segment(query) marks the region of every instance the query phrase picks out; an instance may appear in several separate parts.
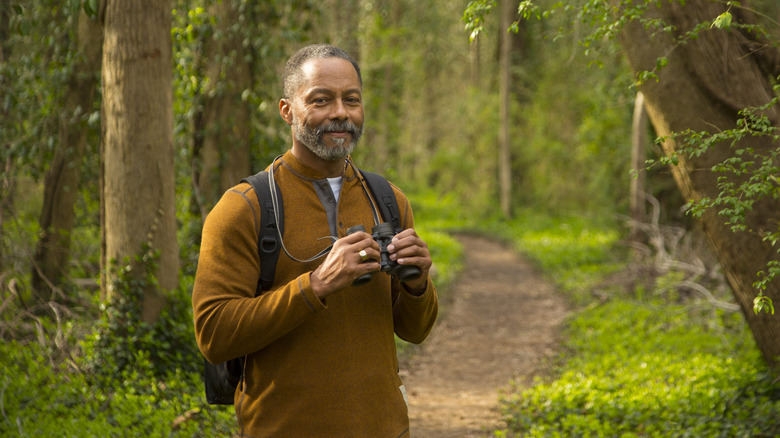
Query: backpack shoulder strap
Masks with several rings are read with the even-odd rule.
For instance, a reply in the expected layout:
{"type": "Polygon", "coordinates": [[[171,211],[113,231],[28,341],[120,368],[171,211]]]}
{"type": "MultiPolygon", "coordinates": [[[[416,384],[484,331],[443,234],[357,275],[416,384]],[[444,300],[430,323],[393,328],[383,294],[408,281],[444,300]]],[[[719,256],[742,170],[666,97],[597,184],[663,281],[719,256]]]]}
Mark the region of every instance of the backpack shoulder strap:
{"type": "Polygon", "coordinates": [[[382,176],[373,172],[365,171],[361,169],[360,172],[363,176],[374,198],[377,202],[382,217],[384,221],[391,223],[395,232],[401,231],[400,214],[397,199],[390,183],[382,176]]]}
{"type": "Polygon", "coordinates": [[[260,204],[261,227],[258,239],[258,251],[261,263],[260,279],[257,286],[256,296],[265,290],[269,290],[273,284],[276,265],[281,247],[280,236],[284,233],[283,206],[281,192],[278,186],[275,187],[278,210],[275,215],[270,188],[269,176],[267,171],[263,171],[241,180],[252,185],[260,204]],[[275,218],[278,214],[278,224],[275,218]]]}

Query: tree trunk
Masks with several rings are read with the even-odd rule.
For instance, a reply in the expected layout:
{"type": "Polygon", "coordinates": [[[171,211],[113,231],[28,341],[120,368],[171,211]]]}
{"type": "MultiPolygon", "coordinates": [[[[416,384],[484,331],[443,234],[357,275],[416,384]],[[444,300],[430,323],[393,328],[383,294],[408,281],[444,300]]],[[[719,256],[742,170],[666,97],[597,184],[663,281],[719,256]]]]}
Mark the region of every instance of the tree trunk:
{"type": "Polygon", "coordinates": [[[203,210],[209,211],[225,191],[251,173],[251,162],[250,124],[252,107],[241,95],[252,87],[252,72],[247,60],[242,27],[236,26],[242,14],[237,0],[224,0],[211,6],[210,11],[216,22],[212,35],[205,43],[204,50],[207,84],[204,92],[203,111],[196,134],[201,139],[198,154],[201,160],[200,172],[196,177],[203,210]]]}
{"type": "MultiPolygon", "coordinates": [[[[675,36],[660,31],[654,35],[640,22],[627,23],[621,35],[621,42],[632,69],[636,72],[655,70],[657,58],[668,56],[668,65],[658,71],[659,81],[647,80],[639,86],[645,97],[648,115],[660,137],[687,130],[714,132],[735,128],[739,109],[766,104],[774,96],[769,72],[776,76],[775,64],[766,62],[777,58],[770,48],[761,49],[751,37],[734,28],[727,30],[708,28],[700,32],[698,38],[679,45],[675,38],[702,22],[714,19],[727,9],[723,4],[701,0],[690,0],[683,5],[676,2],[662,1],[658,7],[651,6],[644,18],[658,18],[676,27],[675,36]]],[[[776,250],[761,239],[760,231],[777,231],[780,208],[777,201],[765,199],[757,203],[746,219],[747,229],[752,232],[735,233],[724,223],[725,219],[710,208],[697,220],[719,260],[761,352],[770,366],[776,366],[780,348],[780,317],[753,313],[753,302],[757,292],[753,286],[757,272],[766,269],[766,263],[777,255],[776,250]]],[[[734,155],[730,144],[718,144],[703,155],[690,158],[680,156],[678,165],[672,166],[673,176],[684,198],[690,201],[718,197],[717,178],[723,175],[714,173],[709,169],[734,155]]],[[[745,137],[738,146],[754,148],[757,153],[764,153],[777,147],[768,137],[745,137]]],[[[777,304],[780,297],[780,289],[777,280],[763,292],[777,304]]],[[[662,145],[666,154],[673,154],[681,146],[669,137],[662,145]]],[[[778,126],[778,108],[773,108],[766,112],[774,126],[778,126]]],[[[735,15],[734,20],[744,19],[745,9],[734,8],[731,12],[735,15]]]]}
{"type": "Polygon", "coordinates": [[[480,37],[478,34],[469,45],[469,56],[470,60],[469,79],[471,87],[475,89],[479,89],[481,84],[481,70],[480,47],[480,37]]]}
{"type": "Polygon", "coordinates": [[[645,197],[646,187],[645,189],[646,175],[644,171],[647,145],[647,130],[648,118],[644,103],[644,97],[642,92],[638,92],[635,99],[632,127],[632,145],[631,169],[637,172],[636,176],[630,180],[629,213],[632,223],[630,231],[629,241],[636,242],[641,239],[638,225],[646,220],[645,197]]]}
{"type": "Polygon", "coordinates": [[[75,214],[74,209],[80,181],[81,160],[86,147],[87,137],[87,120],[93,109],[94,96],[98,83],[97,76],[100,68],[102,44],[102,25],[97,18],[89,18],[83,10],[79,15],[76,48],[78,54],[65,95],[65,100],[59,123],[59,141],[51,166],[45,177],[43,206],[39,220],[41,232],[34,258],[32,277],[32,287],[39,299],[45,300],[49,299],[53,290],[59,288],[67,275],[71,236],[75,214]]]}
{"type": "Polygon", "coordinates": [[[103,94],[104,128],[103,187],[105,252],[106,280],[103,284],[104,296],[110,298],[114,294],[127,292],[111,288],[117,279],[116,267],[132,266],[130,274],[134,280],[147,281],[142,287],[142,321],[154,323],[165,304],[164,291],[177,288],[179,266],[175,216],[172,90],[171,11],[170,0],[108,1],[105,17],[105,38],[103,52],[103,94]],[[144,257],[150,250],[159,251],[159,257],[154,264],[144,257]],[[151,267],[156,284],[144,272],[145,267],[151,267]]]}
{"type": "Polygon", "coordinates": [[[360,19],[363,15],[361,10],[366,10],[366,1],[362,0],[329,0],[321,2],[322,6],[320,10],[323,18],[324,25],[322,30],[325,34],[320,37],[343,49],[361,63],[360,43],[357,30],[360,28],[360,19]]]}
{"type": "Polygon", "coordinates": [[[505,29],[509,28],[515,16],[516,7],[515,0],[501,0],[500,53],[499,64],[499,133],[498,137],[499,145],[498,161],[499,196],[502,213],[509,219],[512,215],[512,208],[511,204],[512,192],[511,183],[512,179],[511,170],[511,140],[509,132],[510,124],[510,101],[511,77],[512,37],[505,29]]]}
{"type": "Polygon", "coordinates": [[[401,94],[400,86],[403,73],[397,51],[400,43],[398,34],[404,9],[403,1],[364,1],[370,8],[361,5],[360,10],[365,11],[359,20],[372,23],[369,30],[362,33],[360,39],[360,53],[363,82],[377,85],[363,95],[367,97],[372,95],[374,99],[366,100],[366,113],[371,115],[371,121],[382,121],[379,123],[366,123],[364,139],[358,149],[364,150],[370,147],[370,154],[365,154],[361,157],[362,165],[377,172],[384,173],[400,163],[398,150],[399,116],[398,108],[401,94]]]}
{"type": "MultiPolygon", "coordinates": [[[[13,177],[11,156],[4,152],[0,152],[0,166],[3,170],[0,180],[0,241],[3,241],[3,224],[6,211],[10,208],[11,198],[11,189],[13,177]]],[[[7,40],[8,38],[11,9],[11,4],[4,2],[0,4],[0,65],[4,64],[8,56],[7,40]]],[[[8,111],[4,105],[0,105],[0,118],[8,122],[9,118],[8,111]]],[[[4,245],[0,244],[0,272],[3,272],[5,256],[3,249],[4,245]]],[[[4,90],[8,86],[8,78],[4,75],[0,75],[0,90],[4,90]]],[[[10,147],[5,138],[0,138],[0,151],[7,151],[10,147]]]]}

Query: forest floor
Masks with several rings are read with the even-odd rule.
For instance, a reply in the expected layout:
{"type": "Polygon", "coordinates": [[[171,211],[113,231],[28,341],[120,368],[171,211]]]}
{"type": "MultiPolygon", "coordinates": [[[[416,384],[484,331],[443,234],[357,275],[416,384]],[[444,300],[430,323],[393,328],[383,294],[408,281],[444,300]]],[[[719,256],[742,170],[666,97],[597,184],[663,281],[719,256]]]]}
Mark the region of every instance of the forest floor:
{"type": "Polygon", "coordinates": [[[481,237],[460,235],[465,251],[464,268],[457,281],[449,287],[447,297],[441,305],[444,311],[429,337],[419,349],[401,362],[401,375],[408,393],[412,438],[471,438],[492,436],[492,431],[504,426],[499,409],[499,393],[510,388],[510,381],[521,387],[529,386],[535,377],[545,373],[559,351],[562,324],[569,311],[565,298],[556,292],[554,285],[543,277],[535,268],[506,245],[481,237]]]}

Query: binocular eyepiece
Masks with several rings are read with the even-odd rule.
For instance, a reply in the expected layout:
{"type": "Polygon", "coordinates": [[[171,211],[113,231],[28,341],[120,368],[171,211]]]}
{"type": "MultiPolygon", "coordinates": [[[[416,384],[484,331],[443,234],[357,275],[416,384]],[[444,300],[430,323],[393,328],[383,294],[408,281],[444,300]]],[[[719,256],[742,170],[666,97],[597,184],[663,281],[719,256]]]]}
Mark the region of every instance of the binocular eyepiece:
{"type": "MultiPolygon", "coordinates": [[[[395,261],[390,259],[390,254],[386,247],[391,243],[395,233],[390,223],[383,222],[374,226],[371,233],[373,239],[379,244],[380,250],[380,271],[397,276],[401,282],[404,282],[418,278],[421,274],[420,268],[412,265],[400,265],[395,261]]],[[[358,286],[366,283],[371,280],[375,272],[370,272],[359,277],[353,281],[353,286],[358,286]]],[[[347,235],[366,230],[363,225],[357,225],[347,229],[347,235]]]]}

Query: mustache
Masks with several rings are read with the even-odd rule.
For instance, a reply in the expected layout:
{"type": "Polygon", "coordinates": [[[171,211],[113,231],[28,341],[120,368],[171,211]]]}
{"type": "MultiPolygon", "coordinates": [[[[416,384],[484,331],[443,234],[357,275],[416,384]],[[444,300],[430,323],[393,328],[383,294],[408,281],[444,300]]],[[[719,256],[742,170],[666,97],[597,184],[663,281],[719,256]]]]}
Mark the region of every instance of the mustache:
{"type": "Polygon", "coordinates": [[[360,134],[361,128],[357,127],[356,125],[349,121],[331,121],[316,128],[315,133],[318,137],[325,133],[330,132],[341,131],[348,132],[354,137],[360,134]]]}

